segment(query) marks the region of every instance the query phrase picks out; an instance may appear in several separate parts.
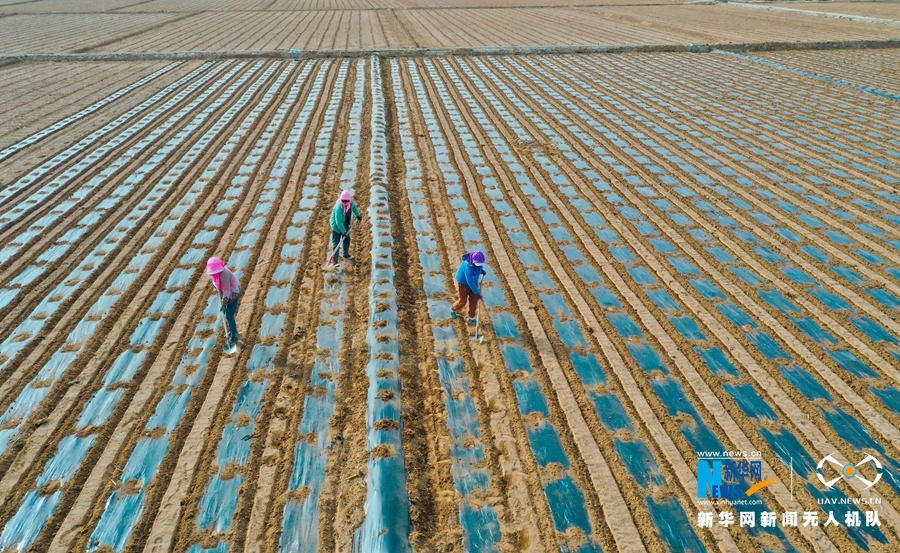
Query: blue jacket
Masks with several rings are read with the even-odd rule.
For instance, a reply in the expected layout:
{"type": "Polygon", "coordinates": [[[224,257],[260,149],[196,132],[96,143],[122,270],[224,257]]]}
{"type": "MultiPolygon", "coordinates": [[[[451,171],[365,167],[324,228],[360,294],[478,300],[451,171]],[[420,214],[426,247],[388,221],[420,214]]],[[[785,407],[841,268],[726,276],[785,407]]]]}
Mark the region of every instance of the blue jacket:
{"type": "Polygon", "coordinates": [[[468,287],[475,294],[480,297],[481,295],[478,285],[478,281],[482,274],[486,274],[482,267],[471,265],[470,266],[467,260],[468,254],[464,254],[463,260],[458,269],[455,277],[457,282],[468,287]]]}

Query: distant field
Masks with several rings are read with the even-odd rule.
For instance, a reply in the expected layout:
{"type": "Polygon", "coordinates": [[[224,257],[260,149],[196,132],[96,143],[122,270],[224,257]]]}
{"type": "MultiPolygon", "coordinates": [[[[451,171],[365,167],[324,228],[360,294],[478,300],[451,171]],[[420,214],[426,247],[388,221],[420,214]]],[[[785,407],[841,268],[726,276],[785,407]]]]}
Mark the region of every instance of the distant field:
{"type": "MultiPolygon", "coordinates": [[[[319,50],[452,47],[682,44],[883,40],[900,36],[899,26],[832,18],[822,18],[796,11],[765,10],[737,5],[686,5],[668,0],[661,2],[629,1],[567,2],[556,0],[511,0],[498,3],[463,0],[432,2],[389,0],[349,0],[330,3],[250,0],[153,0],[146,2],[37,0],[30,2],[0,6],[0,40],[0,53],[137,52],[259,50],[319,50]]],[[[890,10],[880,5],[859,4],[861,10],[890,10]]],[[[828,3],[827,7],[856,9],[856,5],[828,3]]]]}

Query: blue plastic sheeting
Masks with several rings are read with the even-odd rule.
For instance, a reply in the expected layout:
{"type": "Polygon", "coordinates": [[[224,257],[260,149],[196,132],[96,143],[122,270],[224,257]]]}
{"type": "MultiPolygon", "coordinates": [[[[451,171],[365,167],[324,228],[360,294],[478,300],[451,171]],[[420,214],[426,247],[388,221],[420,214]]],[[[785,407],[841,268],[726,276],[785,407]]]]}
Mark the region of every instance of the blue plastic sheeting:
{"type": "Polygon", "coordinates": [[[701,331],[694,319],[688,316],[668,316],[669,320],[679,333],[687,339],[693,341],[706,341],[706,336],[701,331]]]}
{"type": "Polygon", "coordinates": [[[615,443],[616,450],[624,462],[629,473],[633,475],[640,486],[646,489],[653,487],[664,488],[666,484],[665,478],[647,446],[643,441],[623,441],[616,438],[615,443]]]}
{"type": "Polygon", "coordinates": [[[160,427],[164,428],[167,433],[170,433],[179,423],[189,401],[191,396],[189,389],[180,394],[176,394],[172,391],[168,391],[161,399],[157,405],[155,412],[147,422],[146,427],[151,430],[160,427]]]}
{"type": "Polygon", "coordinates": [[[577,321],[560,321],[558,317],[554,317],[552,323],[559,339],[566,347],[572,349],[587,346],[584,336],[577,321]]]}
{"type": "Polygon", "coordinates": [[[724,451],[725,449],[719,440],[706,425],[694,408],[687,399],[683,389],[679,383],[667,377],[663,379],[649,381],[651,385],[657,393],[659,400],[665,407],[669,416],[673,417],[682,414],[690,415],[692,422],[682,422],[678,424],[680,430],[696,451],[724,451]]]}
{"type": "MultiPolygon", "coordinates": [[[[571,467],[568,459],[563,450],[562,444],[555,428],[542,421],[538,426],[526,428],[527,433],[537,462],[540,466],[545,467],[551,463],[557,463],[567,470],[571,467]]],[[[558,529],[565,531],[564,527],[558,529]]]]}
{"type": "Polygon", "coordinates": [[[206,531],[213,530],[219,533],[226,531],[231,525],[240,495],[239,491],[244,479],[240,476],[235,476],[229,480],[222,480],[220,474],[216,474],[210,484],[208,489],[216,491],[204,495],[200,502],[200,513],[198,523],[201,530],[206,531]]]}
{"type": "Polygon", "coordinates": [[[838,342],[835,338],[821,328],[813,319],[807,318],[802,318],[788,317],[799,329],[811,339],[819,344],[826,345],[837,346],[838,342]]]}
{"type": "Polygon", "coordinates": [[[372,96],[370,158],[370,204],[367,216],[371,222],[372,244],[371,285],[369,291],[369,330],[367,336],[370,352],[366,373],[369,379],[366,421],[368,429],[367,448],[370,452],[366,482],[365,519],[354,535],[354,551],[362,553],[404,553],[412,550],[409,540],[411,525],[409,515],[410,504],[406,484],[405,456],[401,436],[402,421],[400,417],[401,383],[399,376],[399,339],[397,325],[397,309],[392,252],[391,223],[388,194],[383,184],[387,178],[387,139],[380,65],[380,60],[375,56],[371,60],[370,84],[372,96]],[[395,429],[374,429],[374,422],[385,419],[396,421],[395,429]],[[378,393],[390,389],[394,395],[389,399],[383,399],[378,393]],[[385,453],[376,455],[372,450],[385,445],[385,453]]]}
{"type": "Polygon", "coordinates": [[[265,340],[274,337],[281,337],[285,324],[286,313],[279,313],[275,314],[271,313],[264,313],[260,325],[261,328],[259,333],[260,339],[265,340]]]}
{"type": "Polygon", "coordinates": [[[728,270],[749,286],[754,287],[764,286],[766,283],[758,278],[754,273],[745,267],[728,267],[728,270]]]}
{"type": "Polygon", "coordinates": [[[165,318],[152,319],[148,318],[143,318],[131,336],[130,343],[133,347],[141,346],[148,347],[155,343],[157,337],[166,322],[165,318]]]}
{"type": "MultiPolygon", "coordinates": [[[[82,281],[100,266],[108,255],[114,250],[114,246],[125,237],[128,227],[123,225],[113,230],[107,235],[107,239],[96,246],[58,286],[48,294],[47,298],[59,295],[63,297],[71,295],[74,291],[64,283],[74,279],[82,281]]],[[[125,184],[108,196],[109,206],[95,206],[94,211],[109,208],[123,198],[151,167],[152,162],[148,161],[128,177],[125,184]]],[[[163,180],[158,183],[148,196],[144,197],[129,215],[145,216],[149,208],[159,202],[164,192],[168,190],[172,181],[163,180]]],[[[39,330],[51,317],[47,317],[58,308],[59,303],[52,304],[45,298],[22,324],[39,330]],[[39,319],[33,318],[36,313],[43,313],[44,317],[39,319]]],[[[229,73],[169,120],[173,124],[215,91],[224,82],[244,64],[238,64],[229,73]]],[[[0,351],[9,355],[9,359],[0,364],[0,368],[12,362],[16,354],[27,345],[30,340],[15,342],[15,348],[7,348],[5,343],[0,346],[0,351]]],[[[182,142],[186,137],[182,132],[171,139],[163,149],[182,142]]],[[[123,273],[115,281],[131,284],[136,275],[123,273]]],[[[206,109],[187,126],[195,126],[209,115],[210,109],[206,109]]],[[[208,107],[214,110],[222,101],[221,97],[208,107]]],[[[41,190],[51,190],[52,186],[45,184],[41,190]]],[[[139,144],[132,148],[138,151],[144,147],[139,144]]],[[[146,137],[143,141],[152,141],[152,137],[146,137]]],[[[13,331],[13,337],[20,333],[13,331]]],[[[162,132],[157,128],[152,135],[158,131],[162,132]]],[[[213,74],[221,70],[216,69],[213,74]]],[[[199,82],[194,84],[199,87],[199,82]]]]}
{"type": "Polygon", "coordinates": [[[865,288],[865,291],[884,307],[891,310],[900,311],[900,299],[883,289],[879,288],[865,288]]]}
{"type": "MultiPolygon", "coordinates": [[[[0,537],[0,547],[18,549],[24,545],[33,543],[42,529],[44,522],[52,515],[62,496],[63,491],[59,490],[48,496],[44,496],[36,489],[27,493],[19,509],[6,525],[0,537]]],[[[55,455],[48,463],[36,484],[37,489],[54,480],[64,486],[73,476],[93,443],[95,437],[82,438],[67,436],[60,441],[55,455]]]]}
{"type": "Polygon", "coordinates": [[[748,384],[730,385],[732,384],[724,384],[723,389],[732,396],[739,406],[747,415],[757,419],[765,418],[776,422],[778,418],[774,412],[759,396],[753,387],[748,384]]]}
{"type": "Polygon", "coordinates": [[[174,269],[173,269],[166,283],[166,289],[172,289],[179,288],[187,285],[192,277],[194,276],[195,272],[184,268],[179,267],[174,269]]]}
{"type": "Polygon", "coordinates": [[[678,312],[680,311],[680,307],[665,289],[651,289],[644,291],[647,295],[656,306],[663,311],[678,312]]]}
{"type": "Polygon", "coordinates": [[[649,497],[645,500],[655,525],[659,531],[664,542],[673,553],[680,552],[697,552],[706,551],[705,545],[691,529],[693,525],[682,507],[673,497],[664,502],[658,502],[649,497]]]}
{"type": "MultiPolygon", "coordinates": [[[[302,499],[289,498],[285,505],[281,541],[281,551],[311,553],[317,551],[319,546],[319,503],[324,483],[329,451],[332,445],[328,438],[328,430],[335,411],[334,396],[341,373],[340,354],[343,345],[344,325],[348,292],[344,274],[326,276],[318,319],[316,348],[318,352],[314,360],[309,385],[320,390],[320,394],[307,394],[304,398],[303,414],[297,430],[301,438],[295,445],[295,459],[288,485],[288,491],[307,490],[302,499]],[[305,439],[312,434],[316,435],[314,440],[305,439]]],[[[334,90],[326,110],[326,117],[315,144],[314,158],[326,159],[330,142],[328,138],[333,131],[335,116],[348,65],[344,62],[339,69],[334,90]]],[[[357,60],[357,77],[350,119],[350,135],[358,132],[360,113],[359,101],[364,89],[364,60],[357,60]]],[[[294,228],[305,228],[309,219],[307,215],[315,205],[302,205],[292,220],[294,228]]],[[[358,148],[348,142],[344,164],[345,168],[358,162],[358,148]]],[[[304,191],[312,191],[318,180],[307,178],[304,191]]],[[[342,178],[341,188],[352,192],[354,183],[342,178]]]]}
{"type": "Polygon", "coordinates": [[[828,83],[851,88],[870,94],[898,101],[900,101],[900,96],[880,91],[872,87],[853,84],[843,80],[820,75],[809,71],[795,68],[782,64],[753,56],[749,56],[733,52],[718,50],[714,50],[714,53],[723,54],[782,70],[818,80],[828,83]]]}
{"type": "Polygon", "coordinates": [[[752,327],[758,327],[757,323],[741,308],[730,301],[726,301],[716,304],[716,308],[727,318],[734,324],[739,327],[743,327],[747,326],[752,327]]]}
{"type": "Polygon", "coordinates": [[[829,402],[833,402],[833,398],[817,380],[805,370],[795,365],[781,366],[780,370],[784,377],[799,391],[808,399],[812,400],[817,399],[823,399],[829,402]]]}
{"type": "Polygon", "coordinates": [[[702,358],[709,369],[718,376],[724,376],[728,375],[735,376],[740,376],[732,363],[725,355],[723,351],[718,347],[706,348],[695,347],[694,349],[702,358]]]}
{"type": "MultiPolygon", "coordinates": [[[[105,424],[118,402],[124,394],[124,389],[118,388],[111,391],[104,389],[96,393],[85,406],[78,420],[77,429],[81,430],[89,426],[105,424]]],[[[104,386],[110,386],[130,380],[146,359],[147,351],[143,350],[137,352],[127,350],[122,352],[107,372],[103,379],[104,386]]],[[[228,145],[235,146],[239,141],[243,133],[237,131],[229,138],[229,142],[210,163],[210,166],[220,167],[227,157],[227,152],[223,157],[223,151],[227,150],[228,145]]],[[[182,202],[193,203],[192,197],[196,197],[210,182],[211,176],[206,179],[200,179],[194,183],[182,202]]],[[[108,290],[88,313],[89,317],[101,314],[104,316],[112,302],[104,301],[104,298],[110,298],[108,290]]],[[[62,439],[59,452],[80,463],[84,455],[74,457],[70,452],[66,451],[64,445],[71,439],[81,439],[70,436],[62,439]]],[[[140,254],[132,259],[124,274],[137,274],[131,268],[138,264],[147,263],[144,254],[140,254]]],[[[259,85],[255,84],[244,94],[243,101],[239,101],[233,109],[237,109],[247,101],[259,85]]],[[[189,276],[193,273],[193,269],[184,269],[178,268],[173,274],[178,274],[180,279],[185,275],[189,276]]],[[[31,521],[34,528],[40,529],[46,519],[40,517],[31,521]]],[[[165,425],[171,424],[163,417],[159,422],[165,425]]],[[[263,103],[254,112],[257,116],[262,109],[263,103]]],[[[90,435],[86,440],[94,441],[95,435],[90,435]]],[[[271,70],[266,72],[263,78],[257,82],[261,83],[271,70]]],[[[112,284],[117,286],[121,276],[112,284]]],[[[71,473],[77,470],[77,466],[73,466],[71,473]]],[[[173,278],[170,277],[168,283],[173,284],[173,278]]],[[[168,406],[173,407],[170,402],[168,406]]]]}
{"type": "Polygon", "coordinates": [[[94,550],[105,545],[112,547],[115,552],[123,551],[129,537],[131,528],[136,524],[142,513],[146,486],[156,472],[164,456],[168,450],[168,442],[166,438],[157,439],[141,438],[138,442],[133,454],[125,466],[120,481],[124,484],[134,479],[139,480],[140,488],[137,493],[124,494],[121,489],[114,492],[107,500],[103,515],[91,535],[88,550],[94,550]]]}
{"type": "MultiPolygon", "coordinates": [[[[600,395],[589,391],[587,395],[594,400],[596,412],[600,421],[606,428],[612,432],[623,429],[635,434],[635,429],[630,418],[624,409],[620,401],[616,395],[611,393],[600,395]]],[[[637,480],[639,477],[633,474],[637,480]]]]}
{"type": "Polygon", "coordinates": [[[463,503],[460,508],[460,525],[467,530],[463,536],[463,551],[487,552],[496,551],[496,544],[501,541],[502,535],[496,513],[492,506],[486,505],[477,509],[467,503],[463,503]]]}
{"type": "Polygon", "coordinates": [[[576,373],[581,380],[584,386],[588,387],[607,384],[607,379],[597,357],[592,353],[585,355],[581,355],[576,352],[571,352],[569,358],[576,373]]]}
{"type": "MultiPolygon", "coordinates": [[[[230,420],[225,426],[217,446],[217,471],[207,486],[198,506],[198,526],[201,530],[222,533],[230,529],[238,504],[243,477],[239,475],[225,476],[224,472],[230,467],[245,467],[249,461],[256,420],[270,384],[268,377],[253,382],[249,380],[274,369],[274,360],[278,352],[278,344],[267,345],[255,344],[251,350],[244,372],[246,379],[239,385],[230,420]],[[246,415],[249,421],[239,421],[239,415],[246,415]]],[[[324,64],[322,71],[317,77],[305,104],[294,123],[288,139],[279,152],[274,165],[279,166],[294,155],[298,147],[302,131],[308,123],[310,103],[318,99],[323,75],[330,64],[324,64]]],[[[241,232],[243,236],[253,235],[253,230],[262,228],[266,219],[265,214],[271,211],[274,194],[283,187],[284,181],[279,172],[272,169],[257,202],[254,212],[260,213],[247,221],[241,232]]],[[[307,64],[294,81],[286,98],[280,105],[265,131],[256,142],[256,148],[264,148],[285,119],[288,111],[293,105],[311,70],[311,64],[307,64]]],[[[282,308],[269,305],[263,315],[259,339],[280,338],[286,314],[271,312],[282,308]]],[[[240,261],[244,263],[249,261],[249,249],[240,261]]],[[[286,286],[285,298],[290,296],[290,286],[286,286]]],[[[283,80],[290,71],[289,67],[282,75],[283,80]]],[[[235,263],[234,253],[229,260],[235,263]]],[[[282,257],[281,262],[289,261],[282,257]]]]}
{"type": "MultiPolygon", "coordinates": [[[[508,371],[517,372],[518,390],[528,396],[534,394],[526,408],[531,409],[537,404],[546,405],[546,399],[536,399],[541,387],[529,383],[533,369],[527,351],[518,344],[502,344],[501,349],[508,371]]],[[[432,63],[427,60],[426,67],[446,106],[450,116],[459,131],[462,138],[474,142],[466,125],[450,100],[443,83],[437,74],[432,63]]],[[[522,233],[516,233],[512,238],[518,245],[518,251],[528,267],[540,273],[540,264],[530,245],[527,236],[522,233]]],[[[547,297],[552,304],[547,310],[556,315],[555,324],[560,322],[558,315],[570,313],[561,297],[554,294],[547,297]]],[[[419,79],[415,64],[409,63],[410,72],[421,105],[427,105],[423,88],[419,79]]],[[[468,236],[463,232],[467,248],[481,247],[480,236],[473,224],[467,228],[473,229],[468,236]]],[[[583,494],[575,487],[576,495],[569,490],[558,490],[570,498],[569,505],[579,505],[583,512],[584,505],[583,494]]],[[[482,181],[488,194],[492,197],[502,198],[502,192],[494,178],[482,181]]],[[[428,129],[433,143],[437,144],[441,148],[446,148],[439,125],[431,124],[428,129]]],[[[502,218],[513,213],[508,203],[500,200],[490,202],[502,218]]],[[[470,154],[470,158],[474,165],[485,174],[490,174],[491,170],[480,156],[470,154]]],[[[456,182],[459,178],[450,164],[440,166],[447,182],[456,182]]],[[[545,492],[551,511],[558,511],[564,508],[549,496],[549,487],[545,487],[545,492]]],[[[508,324],[510,330],[504,332],[507,340],[519,337],[511,317],[508,324]]],[[[522,171],[515,174],[517,182],[528,182],[527,177],[522,171]]],[[[455,74],[448,68],[457,90],[462,90],[455,74]]],[[[504,310],[491,314],[496,326],[504,310]]],[[[555,428],[544,423],[545,428],[558,438],[555,428]]],[[[456,211],[457,215],[464,212],[466,207],[462,201],[456,211]]],[[[566,521],[566,516],[560,518],[557,513],[555,522],[566,521]]],[[[515,223],[516,227],[521,228],[513,216],[509,221],[515,223]]],[[[582,336],[576,325],[576,333],[571,336],[582,336]]],[[[494,134],[494,139],[499,141],[499,135],[494,134]]],[[[587,514],[584,510],[584,520],[587,521],[587,514]]],[[[587,544],[592,544],[593,540],[589,538],[587,544]]],[[[510,156],[508,149],[503,155],[510,156]]],[[[567,522],[563,529],[570,527],[567,522]]],[[[488,129],[489,134],[493,131],[488,129]]]]}
{"type": "Polygon", "coordinates": [[[861,361],[851,352],[847,350],[826,350],[829,356],[842,368],[857,378],[866,378],[879,379],[879,375],[867,366],[861,361]]]}
{"type": "Polygon", "coordinates": [[[842,311],[840,310],[853,311],[852,307],[844,300],[838,296],[823,289],[819,288],[809,288],[807,291],[821,301],[828,310],[835,311],[842,311]]]}
{"type": "Polygon", "coordinates": [[[727,298],[716,285],[707,279],[700,278],[689,280],[689,283],[705,298],[709,300],[724,300],[727,298]]]}
{"type": "Polygon", "coordinates": [[[164,291],[159,293],[149,309],[150,312],[162,314],[167,314],[171,312],[181,295],[181,291],[169,292],[164,291]]]}
{"type": "Polygon", "coordinates": [[[607,313],[606,316],[608,320],[616,329],[620,336],[627,339],[633,337],[642,339],[644,335],[640,328],[633,320],[630,316],[624,313],[607,313]]]}
{"type": "Polygon", "coordinates": [[[642,266],[640,267],[629,267],[626,269],[629,274],[636,283],[642,286],[652,286],[657,284],[655,277],[653,277],[649,270],[642,266]]]}
{"type": "Polygon", "coordinates": [[[658,370],[668,374],[668,370],[658,353],[650,345],[645,342],[634,343],[629,341],[626,345],[629,351],[643,371],[648,372],[658,370]]]}
{"type": "Polygon", "coordinates": [[[0,535],[0,547],[20,551],[22,547],[34,542],[42,528],[44,524],[34,524],[35,521],[44,521],[50,518],[58,505],[62,495],[62,491],[58,490],[49,495],[43,496],[36,490],[26,492],[26,494],[22,501],[21,508],[8,522],[0,535]]]}
{"type": "Polygon", "coordinates": [[[799,444],[798,443],[798,445],[799,445],[799,444]]]}
{"type": "Polygon", "coordinates": [[[830,269],[846,280],[854,284],[861,286],[868,284],[867,279],[863,277],[853,270],[844,266],[836,265],[829,265],[830,269]]]}
{"type": "Polygon", "coordinates": [[[878,397],[883,403],[887,407],[895,413],[900,413],[900,390],[893,386],[882,389],[872,387],[870,388],[871,392],[878,397]]]}
{"type": "Polygon", "coordinates": [[[206,248],[191,248],[182,255],[178,263],[187,267],[201,262],[206,254],[206,248]]]}
{"type": "Polygon", "coordinates": [[[790,360],[790,356],[778,345],[778,343],[767,334],[758,330],[755,330],[745,333],[746,338],[758,348],[761,353],[771,360],[776,361],[785,361],[790,360]]]}
{"type": "MultiPolygon", "coordinates": [[[[158,403],[147,428],[165,428],[163,437],[148,441],[139,441],[129,460],[122,478],[123,482],[130,481],[129,466],[146,462],[146,472],[139,477],[139,493],[123,496],[117,491],[109,499],[99,522],[92,535],[89,548],[93,550],[102,545],[111,545],[116,551],[120,551],[129,538],[133,528],[141,516],[145,490],[156,474],[156,469],[169,448],[169,435],[180,423],[192,394],[192,388],[201,380],[209,361],[208,349],[213,343],[212,339],[202,339],[197,335],[217,330],[221,320],[213,315],[219,300],[211,296],[204,311],[207,318],[202,320],[188,344],[188,351],[201,350],[197,357],[184,356],[171,383],[172,388],[158,403]],[[190,376],[186,376],[183,369],[193,364],[196,368],[190,376]],[[188,388],[176,395],[173,390],[182,384],[187,384],[188,388]]],[[[289,71],[285,69],[280,77],[268,90],[264,99],[255,106],[243,121],[238,131],[232,134],[210,163],[210,167],[220,167],[226,160],[230,152],[249,130],[253,122],[266,107],[282,84],[289,71]]],[[[209,141],[244,106],[269,77],[277,66],[273,64],[243,93],[241,97],[207,133],[209,141]]],[[[148,341],[149,331],[139,326],[132,338],[133,343],[151,347],[156,337],[148,341]]],[[[192,189],[194,197],[192,203],[217,171],[205,171],[206,178],[199,180],[192,189]]],[[[242,192],[237,187],[226,190],[226,196],[236,196],[242,192]]],[[[254,71],[237,80],[236,86],[250,77],[254,71]]],[[[189,272],[198,270],[193,264],[181,269],[189,272]]],[[[232,264],[232,270],[239,273],[241,265],[232,264]]],[[[154,320],[145,325],[150,327],[154,320]]]]}
{"type": "Polygon", "coordinates": [[[887,342],[893,344],[897,344],[897,339],[870,318],[861,316],[857,317],[850,317],[849,320],[859,331],[867,336],[874,341],[879,342],[887,342]]]}
{"type": "Polygon", "coordinates": [[[678,257],[673,257],[668,260],[680,275],[699,275],[700,273],[696,266],[689,262],[686,258],[678,257]]]}
{"type": "MultiPolygon", "coordinates": [[[[570,528],[580,528],[586,535],[591,536],[591,528],[587,513],[584,507],[584,498],[583,493],[569,475],[565,475],[561,478],[545,485],[545,492],[550,506],[555,528],[559,531],[563,532],[570,528]]],[[[601,551],[598,544],[591,544],[595,547],[586,551],[601,551]]],[[[593,541],[589,539],[589,544],[593,541]]]]}
{"type": "Polygon", "coordinates": [[[114,409],[123,395],[125,390],[120,388],[111,391],[104,388],[95,393],[83,410],[78,420],[77,428],[81,429],[90,426],[97,426],[105,424],[114,409]]]}
{"type": "Polygon", "coordinates": [[[500,348],[506,367],[512,372],[522,371],[528,373],[533,373],[533,368],[528,353],[522,348],[520,343],[514,344],[503,344],[500,348]]]}
{"type": "Polygon", "coordinates": [[[544,394],[539,383],[535,379],[530,379],[523,381],[517,379],[513,381],[513,387],[516,394],[520,412],[526,416],[534,412],[538,412],[545,417],[549,417],[549,412],[544,394]]]}

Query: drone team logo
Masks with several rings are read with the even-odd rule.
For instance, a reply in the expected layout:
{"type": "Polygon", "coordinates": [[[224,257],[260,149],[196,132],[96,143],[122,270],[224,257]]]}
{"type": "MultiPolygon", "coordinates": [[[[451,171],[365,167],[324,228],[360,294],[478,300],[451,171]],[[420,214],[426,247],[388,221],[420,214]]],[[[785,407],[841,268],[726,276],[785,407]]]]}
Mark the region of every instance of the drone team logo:
{"type": "Polygon", "coordinates": [[[883,468],[881,462],[876,458],[868,453],[861,462],[854,464],[843,464],[838,461],[830,453],[818,463],[816,473],[819,479],[826,487],[830,488],[842,478],[849,479],[856,479],[866,484],[866,489],[870,488],[881,480],[883,472],[883,468]],[[870,481],[861,476],[859,468],[868,463],[873,463],[876,469],[876,474],[874,479],[870,481]],[[826,480],[822,470],[826,462],[833,466],[839,471],[841,475],[831,480],[826,480]]]}

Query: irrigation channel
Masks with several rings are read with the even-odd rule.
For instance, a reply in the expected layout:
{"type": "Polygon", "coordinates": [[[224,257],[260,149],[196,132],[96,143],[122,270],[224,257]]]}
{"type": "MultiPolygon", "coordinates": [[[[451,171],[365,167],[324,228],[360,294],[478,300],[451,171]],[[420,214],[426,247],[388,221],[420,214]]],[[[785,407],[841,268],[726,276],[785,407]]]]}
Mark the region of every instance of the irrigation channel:
{"type": "Polygon", "coordinates": [[[379,552],[436,551],[890,551],[900,543],[900,133],[900,83],[865,62],[846,75],[834,72],[825,53],[786,56],[714,53],[670,53],[215,61],[164,65],[0,151],[0,170],[18,175],[0,188],[0,551],[379,552]],[[223,354],[219,305],[203,267],[212,254],[224,258],[245,289],[237,315],[241,338],[237,354],[223,354]],[[465,318],[450,318],[460,255],[475,248],[488,254],[478,341],[465,318]],[[353,259],[323,268],[330,249],[328,219],[340,191],[351,191],[365,217],[351,228],[353,259]],[[745,501],[708,501],[724,462],[745,501]],[[139,88],[144,99],[90,130],[83,126],[139,88]],[[31,166],[21,165],[38,144],[65,144],[31,166]]]}

